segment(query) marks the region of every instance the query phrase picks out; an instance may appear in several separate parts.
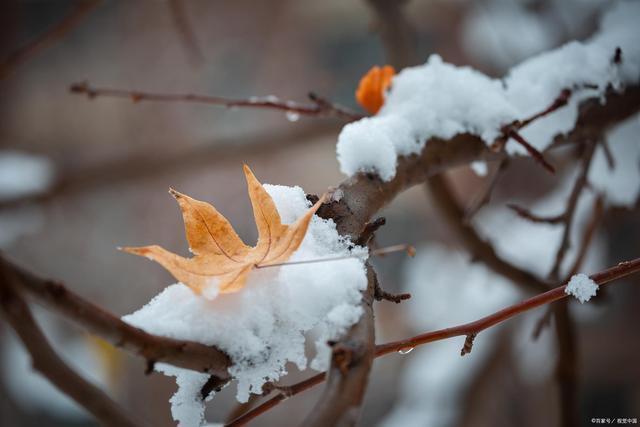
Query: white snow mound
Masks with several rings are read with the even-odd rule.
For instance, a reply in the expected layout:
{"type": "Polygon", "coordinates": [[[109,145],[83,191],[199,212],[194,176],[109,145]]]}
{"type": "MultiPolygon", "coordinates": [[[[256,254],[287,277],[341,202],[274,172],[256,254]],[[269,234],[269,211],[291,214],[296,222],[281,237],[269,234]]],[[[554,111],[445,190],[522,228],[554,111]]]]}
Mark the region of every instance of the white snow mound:
{"type": "MultiPolygon", "coordinates": [[[[446,63],[437,55],[432,55],[425,65],[406,68],[394,77],[383,107],[376,115],[346,125],[339,136],[337,146],[337,156],[342,172],[350,176],[360,172],[374,172],[385,181],[393,179],[396,173],[398,157],[420,153],[429,139],[434,137],[448,139],[458,134],[469,133],[479,136],[490,145],[498,135],[500,127],[517,119],[524,119],[544,110],[557,98],[564,88],[574,91],[568,105],[524,128],[521,133],[530,144],[542,152],[551,142],[554,136],[568,132],[575,127],[580,102],[588,98],[601,98],[609,88],[621,89],[626,85],[640,82],[640,49],[638,23],[640,19],[640,2],[617,2],[601,21],[600,31],[586,42],[571,42],[555,50],[532,57],[514,68],[502,79],[494,79],[469,67],[459,67],[446,63]],[[618,46],[622,52],[621,63],[615,64],[613,59],[618,46]]],[[[511,153],[526,154],[524,148],[510,140],[506,148],[511,153]]]]}
{"type": "MultiPolygon", "coordinates": [[[[293,362],[301,369],[308,367],[305,352],[305,333],[313,329],[316,334],[318,355],[312,366],[316,369],[325,369],[330,351],[325,341],[337,338],[358,321],[362,313],[360,306],[361,292],[367,285],[365,266],[366,249],[353,246],[349,241],[338,235],[334,222],[314,216],[301,246],[291,257],[289,261],[306,260],[353,255],[359,257],[327,262],[293,265],[255,270],[251,274],[244,289],[236,293],[219,295],[212,300],[196,295],[186,286],[180,283],[169,286],[141,309],[122,318],[127,322],[155,334],[180,339],[191,340],[218,347],[229,355],[233,363],[229,371],[238,383],[237,400],[245,402],[251,393],[260,393],[265,382],[277,380],[286,373],[285,363],[293,362]]],[[[202,423],[204,411],[199,392],[208,375],[159,364],[158,370],[175,377],[180,389],[171,400],[172,411],[180,426],[193,426],[202,423]]],[[[292,223],[310,207],[302,188],[265,185],[266,190],[273,197],[284,224],[292,223]]]]}

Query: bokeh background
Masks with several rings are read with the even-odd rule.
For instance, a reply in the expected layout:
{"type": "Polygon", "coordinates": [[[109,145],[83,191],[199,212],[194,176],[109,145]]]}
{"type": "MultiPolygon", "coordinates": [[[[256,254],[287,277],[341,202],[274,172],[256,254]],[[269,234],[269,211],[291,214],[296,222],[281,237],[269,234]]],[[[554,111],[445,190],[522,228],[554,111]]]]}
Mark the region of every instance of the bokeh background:
{"type": "MultiPolygon", "coordinates": [[[[243,239],[252,242],[256,235],[241,170],[242,162],[249,164],[262,182],[301,186],[309,193],[320,193],[344,180],[335,158],[335,141],[344,122],[337,118],[292,118],[276,111],[226,108],[184,103],[154,103],[105,98],[90,99],[69,93],[70,84],[87,80],[91,85],[159,92],[198,93],[242,98],[271,95],[304,102],[309,90],[357,110],[353,94],[359,79],[372,65],[387,63],[388,56],[378,32],[382,25],[366,1],[181,1],[103,1],[60,37],[10,67],[4,64],[0,81],[0,248],[8,257],[44,276],[59,279],[78,293],[122,316],[137,309],[173,281],[161,267],[117,251],[116,246],[158,243],[175,252],[187,253],[181,220],[175,201],[166,193],[169,186],[213,204],[230,219],[243,239]]],[[[558,392],[553,375],[556,349],[551,328],[535,342],[529,336],[541,312],[534,312],[480,337],[471,355],[459,358],[460,342],[440,343],[376,360],[364,406],[362,425],[538,426],[558,424],[558,392]]],[[[375,261],[385,288],[390,291],[412,290],[414,299],[399,305],[383,302],[376,305],[378,343],[475,318],[523,297],[513,286],[471,262],[434,208],[424,187],[405,192],[383,213],[388,223],[377,235],[378,246],[409,242],[422,250],[414,261],[397,254],[375,261]],[[477,295],[467,291],[477,280],[486,292],[477,295]],[[486,304],[477,302],[493,291],[486,304]]],[[[607,1],[551,0],[413,1],[402,6],[414,33],[420,63],[436,52],[452,64],[472,66],[496,78],[527,57],[593,33],[607,1]]],[[[637,337],[640,291],[637,277],[608,291],[593,308],[580,308],[574,313],[578,322],[581,420],[587,426],[591,417],[640,417],[640,341],[637,337]]],[[[101,384],[113,397],[157,426],[173,426],[168,401],[175,388],[174,380],[158,374],[144,376],[144,362],[101,343],[50,312],[37,310],[49,337],[71,363],[101,384]]],[[[0,424],[8,426],[90,426],[96,423],[30,371],[28,358],[4,322],[0,326],[0,424]]],[[[5,0],[0,6],[0,51],[6,59],[64,19],[79,3],[60,0],[5,0]]],[[[608,211],[588,267],[599,268],[637,255],[640,229],[637,203],[634,209],[608,211]]],[[[498,211],[515,198],[531,205],[561,183],[565,173],[550,178],[528,159],[513,163],[498,183],[490,208],[498,211]]],[[[309,411],[321,391],[320,387],[291,399],[255,421],[254,425],[296,425],[309,411]]],[[[453,171],[457,196],[467,204],[485,183],[467,167],[453,171]]],[[[207,420],[221,422],[235,406],[233,386],[226,388],[208,405],[207,420]]],[[[292,373],[283,383],[306,377],[308,373],[292,373]]],[[[533,250],[554,251],[554,243],[533,250]]]]}

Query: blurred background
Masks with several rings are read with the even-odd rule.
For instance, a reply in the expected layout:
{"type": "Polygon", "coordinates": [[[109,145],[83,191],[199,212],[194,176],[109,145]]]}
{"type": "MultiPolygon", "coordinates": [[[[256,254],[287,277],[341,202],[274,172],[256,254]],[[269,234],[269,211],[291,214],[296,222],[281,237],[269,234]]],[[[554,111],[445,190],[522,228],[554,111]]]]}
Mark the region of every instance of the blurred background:
{"type": "MultiPolygon", "coordinates": [[[[354,92],[360,77],[373,65],[389,62],[379,35],[382,24],[366,1],[299,2],[290,0],[250,1],[108,1],[89,3],[61,0],[4,0],[0,5],[0,136],[0,247],[11,259],[41,275],[61,280],[77,293],[121,316],[137,309],[173,281],[163,268],[117,251],[116,246],[157,243],[176,253],[187,253],[182,224],[175,201],[166,193],[169,187],[213,203],[228,218],[245,241],[254,241],[256,233],[240,167],[247,162],[262,182],[301,186],[308,193],[320,193],[343,180],[335,156],[335,141],[344,122],[335,118],[289,117],[278,111],[225,108],[184,103],[155,103],[71,95],[69,85],[87,80],[91,85],[156,92],[196,93],[241,98],[271,95],[304,102],[309,90],[356,110],[354,92]],[[72,15],[77,15],[58,35],[26,49],[72,15]]],[[[480,337],[471,355],[459,358],[463,339],[436,343],[403,355],[391,355],[375,361],[361,425],[408,426],[558,425],[558,391],[554,377],[556,346],[553,328],[547,328],[535,342],[530,334],[544,311],[530,313],[480,337]]],[[[403,193],[383,214],[388,224],[377,235],[377,245],[414,244],[419,250],[415,260],[393,255],[374,261],[387,291],[410,290],[415,298],[400,305],[384,302],[375,305],[378,343],[478,318],[524,297],[512,284],[473,262],[439,216],[423,187],[403,193]]],[[[402,6],[413,29],[420,63],[436,52],[451,64],[470,65],[496,78],[525,58],[593,33],[607,1],[553,0],[413,1],[402,6]]],[[[640,417],[640,342],[637,338],[639,286],[619,284],[589,307],[571,307],[578,325],[580,421],[589,426],[591,417],[640,417]]],[[[52,342],[74,366],[105,388],[115,399],[156,426],[173,426],[168,402],[175,381],[160,374],[144,375],[144,361],[119,351],[86,334],[55,314],[36,310],[52,342]]],[[[478,214],[501,233],[500,245],[507,254],[511,245],[526,268],[546,276],[549,254],[555,252],[554,230],[543,244],[530,242],[538,230],[503,208],[509,200],[560,212],[564,198],[544,198],[556,188],[563,195],[573,171],[573,150],[563,150],[564,168],[553,178],[527,159],[513,162],[498,182],[491,204],[478,214]]],[[[5,323],[0,324],[0,424],[8,426],[92,426],[96,422],[30,370],[29,359],[5,323]]],[[[637,255],[640,230],[637,202],[629,209],[609,209],[584,268],[586,273],[637,255]]],[[[321,386],[289,400],[255,421],[254,425],[296,425],[318,399],[321,386]]],[[[485,186],[485,178],[465,167],[452,172],[457,196],[465,205],[485,186]]],[[[221,423],[235,406],[234,387],[228,387],[208,404],[207,419],[221,423]]],[[[638,143],[639,121],[636,116],[619,131],[615,152],[623,156],[627,145],[638,143]]],[[[292,373],[283,384],[307,377],[309,373],[292,373]]]]}

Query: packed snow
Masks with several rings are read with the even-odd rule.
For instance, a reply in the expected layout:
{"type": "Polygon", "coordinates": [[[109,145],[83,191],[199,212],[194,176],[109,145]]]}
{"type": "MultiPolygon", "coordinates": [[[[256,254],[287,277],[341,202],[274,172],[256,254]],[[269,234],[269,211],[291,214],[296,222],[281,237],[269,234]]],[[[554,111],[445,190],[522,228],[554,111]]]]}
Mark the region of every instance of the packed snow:
{"type": "MultiPolygon", "coordinates": [[[[287,373],[285,365],[289,362],[304,370],[308,364],[305,349],[306,333],[312,332],[316,340],[317,355],[311,364],[312,369],[326,369],[330,353],[326,341],[342,336],[361,316],[361,292],[367,284],[364,260],[367,254],[366,249],[353,246],[349,241],[338,235],[334,222],[314,216],[301,246],[291,257],[290,261],[308,260],[355,255],[355,257],[334,261],[266,268],[253,271],[244,289],[236,293],[220,295],[211,300],[195,294],[182,283],[171,285],[140,310],[122,318],[127,322],[154,334],[195,341],[218,347],[229,355],[234,365],[228,370],[238,383],[237,400],[245,402],[251,393],[261,393],[262,387],[267,381],[275,381],[287,373]]],[[[180,389],[172,399],[172,414],[182,427],[197,426],[203,421],[204,407],[199,392],[208,375],[159,364],[159,370],[175,377],[180,389]]],[[[266,190],[273,197],[284,224],[291,224],[311,206],[301,188],[265,185],[266,190]]]]}
{"type": "Polygon", "coordinates": [[[565,293],[568,295],[572,295],[582,303],[589,301],[591,297],[595,296],[599,287],[595,282],[586,275],[581,273],[572,276],[565,289],[565,293]]]}
{"type": "MultiPolygon", "coordinates": [[[[640,16],[640,2],[619,2],[602,19],[599,33],[584,42],[571,42],[555,50],[530,58],[514,68],[502,79],[493,79],[469,67],[459,67],[446,63],[437,55],[432,55],[425,65],[403,69],[394,79],[383,106],[378,114],[346,125],[338,136],[337,155],[341,171],[350,176],[360,171],[377,173],[386,182],[395,176],[398,157],[420,153],[429,139],[435,137],[447,139],[461,133],[470,133],[480,137],[489,144],[498,136],[500,127],[514,120],[526,118],[547,108],[566,87],[574,92],[568,105],[526,127],[520,132],[537,150],[544,150],[556,135],[565,133],[573,129],[578,115],[578,105],[587,98],[601,98],[609,88],[622,89],[625,85],[638,83],[640,79],[640,46],[637,42],[638,36],[637,23],[640,16]],[[613,58],[617,47],[622,49],[622,62],[615,65],[613,58]]],[[[506,149],[511,153],[526,154],[524,148],[510,141],[506,149]]]]}

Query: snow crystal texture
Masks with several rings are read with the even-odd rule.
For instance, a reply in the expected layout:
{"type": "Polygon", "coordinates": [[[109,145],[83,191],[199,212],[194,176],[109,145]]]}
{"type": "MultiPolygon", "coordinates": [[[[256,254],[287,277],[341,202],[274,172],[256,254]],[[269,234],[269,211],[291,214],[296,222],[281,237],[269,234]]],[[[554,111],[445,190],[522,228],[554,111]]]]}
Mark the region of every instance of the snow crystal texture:
{"type": "Polygon", "coordinates": [[[577,274],[572,276],[565,289],[565,293],[568,295],[572,295],[582,303],[589,301],[591,297],[595,296],[599,287],[594,281],[584,274],[577,274]]]}
{"type": "MultiPolygon", "coordinates": [[[[571,89],[573,93],[568,105],[524,128],[521,133],[537,150],[544,150],[556,135],[568,132],[575,126],[579,104],[587,98],[601,98],[609,87],[621,89],[627,84],[636,84],[640,79],[640,45],[638,41],[638,20],[640,16],[640,2],[620,2],[602,19],[600,32],[584,43],[572,42],[556,50],[533,57],[513,68],[504,79],[493,79],[469,67],[459,67],[446,63],[437,55],[432,55],[425,65],[403,69],[394,79],[384,105],[376,116],[365,118],[345,126],[338,139],[337,155],[341,171],[350,176],[358,172],[374,172],[387,182],[395,177],[398,157],[420,153],[429,139],[434,137],[446,139],[462,133],[470,133],[480,137],[489,144],[498,136],[500,127],[517,119],[524,119],[547,108],[565,88],[571,89]],[[614,64],[612,60],[617,47],[622,49],[622,63],[614,64]]],[[[526,154],[524,147],[509,141],[506,149],[511,153],[526,154]]]]}
{"type": "MultiPolygon", "coordinates": [[[[277,380],[286,373],[285,364],[291,362],[303,370],[307,365],[305,350],[305,333],[313,330],[317,339],[317,355],[311,367],[325,370],[330,351],[325,342],[340,336],[361,317],[361,292],[367,285],[364,263],[366,249],[355,247],[337,233],[334,222],[314,216],[301,246],[291,257],[289,261],[317,259],[351,255],[358,257],[320,263],[302,264],[256,270],[252,272],[245,288],[237,293],[220,295],[212,300],[196,295],[181,282],[168,287],[140,310],[123,318],[126,322],[152,333],[169,337],[196,341],[209,345],[215,345],[229,355],[233,363],[229,371],[238,383],[237,399],[242,402],[246,401],[251,393],[260,393],[265,382],[277,380]]],[[[204,407],[198,393],[208,375],[161,365],[158,369],[175,378],[180,388],[172,400],[172,413],[181,426],[197,426],[203,421],[204,407]]],[[[302,188],[264,185],[274,200],[284,224],[292,223],[310,207],[302,188]]]]}

